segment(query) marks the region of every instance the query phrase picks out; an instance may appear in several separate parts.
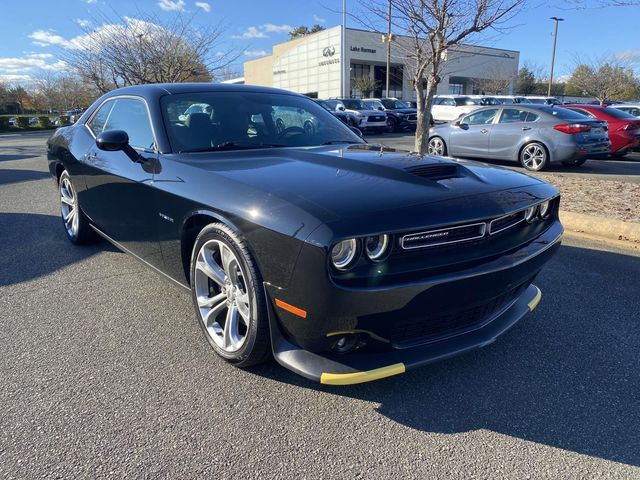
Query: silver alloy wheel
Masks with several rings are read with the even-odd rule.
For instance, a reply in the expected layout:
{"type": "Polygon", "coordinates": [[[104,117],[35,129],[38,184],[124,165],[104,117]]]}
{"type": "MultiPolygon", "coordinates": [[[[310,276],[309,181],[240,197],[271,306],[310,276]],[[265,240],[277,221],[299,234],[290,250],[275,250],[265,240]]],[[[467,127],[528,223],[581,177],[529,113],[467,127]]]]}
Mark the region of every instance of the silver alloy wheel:
{"type": "Polygon", "coordinates": [[[79,218],[76,194],[70,179],[68,176],[64,176],[61,181],[59,186],[61,206],[61,213],[68,235],[73,238],[77,237],[79,229],[79,218]]]}
{"type": "Polygon", "coordinates": [[[201,246],[196,259],[194,285],[200,316],[208,335],[219,348],[226,352],[231,353],[238,351],[244,344],[247,337],[252,316],[250,299],[248,292],[248,283],[241,264],[229,246],[220,240],[210,240],[201,246]]]}
{"type": "Polygon", "coordinates": [[[431,155],[442,156],[444,153],[444,142],[438,137],[434,137],[429,141],[428,148],[428,153],[431,155]]]}
{"type": "Polygon", "coordinates": [[[544,164],[546,160],[546,152],[542,146],[538,144],[532,144],[527,146],[526,146],[522,153],[522,162],[524,166],[528,169],[533,170],[539,170],[544,164]]]}

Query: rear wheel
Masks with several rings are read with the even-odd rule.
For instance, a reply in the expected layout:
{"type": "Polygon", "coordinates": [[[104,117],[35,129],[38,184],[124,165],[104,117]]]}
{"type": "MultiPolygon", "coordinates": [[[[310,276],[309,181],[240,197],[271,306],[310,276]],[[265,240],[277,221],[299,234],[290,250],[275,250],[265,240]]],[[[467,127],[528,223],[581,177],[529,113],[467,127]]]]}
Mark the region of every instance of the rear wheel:
{"type": "Polygon", "coordinates": [[[442,156],[446,156],[447,152],[446,145],[441,137],[433,137],[429,140],[428,147],[428,153],[431,155],[442,156]]]}
{"type": "Polygon", "coordinates": [[[562,162],[562,164],[566,166],[575,167],[583,165],[587,160],[588,159],[582,158],[581,159],[567,160],[562,162]]]}
{"type": "Polygon", "coordinates": [[[542,144],[538,142],[532,142],[523,147],[520,153],[520,164],[526,169],[530,171],[539,171],[546,167],[549,161],[548,158],[548,153],[546,147],[542,144]]]}
{"type": "Polygon", "coordinates": [[[61,216],[67,238],[73,243],[79,245],[95,243],[100,238],[91,227],[88,220],[81,210],[77,194],[72,182],[71,177],[65,169],[61,174],[58,182],[60,199],[61,216]]]}
{"type": "Polygon", "coordinates": [[[265,296],[262,289],[262,280],[245,242],[240,238],[238,234],[224,224],[216,223],[205,227],[197,237],[192,253],[191,268],[191,281],[192,297],[200,325],[207,340],[218,355],[236,366],[245,367],[263,362],[268,358],[270,352],[268,321],[265,296]]]}

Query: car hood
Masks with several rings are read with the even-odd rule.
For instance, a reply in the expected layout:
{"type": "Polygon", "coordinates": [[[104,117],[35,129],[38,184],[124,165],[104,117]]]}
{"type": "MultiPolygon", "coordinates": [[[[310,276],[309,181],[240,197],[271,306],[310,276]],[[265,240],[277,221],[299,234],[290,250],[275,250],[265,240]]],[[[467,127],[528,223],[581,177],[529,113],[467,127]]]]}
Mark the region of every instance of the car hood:
{"type": "Polygon", "coordinates": [[[391,149],[382,151],[379,145],[360,144],[347,147],[332,146],[297,148],[281,148],[241,151],[187,154],[181,160],[198,168],[226,178],[266,197],[275,197],[304,210],[324,223],[358,217],[376,212],[401,210],[414,206],[479,195],[536,184],[546,184],[538,179],[507,169],[471,162],[438,157],[421,156],[391,149]],[[433,167],[453,166],[456,175],[445,179],[429,178],[412,171],[417,168],[425,169],[429,173],[433,167]]]}
{"type": "Polygon", "coordinates": [[[390,112],[408,114],[413,114],[417,113],[417,110],[412,108],[406,108],[404,109],[391,109],[389,110],[390,112]]]}

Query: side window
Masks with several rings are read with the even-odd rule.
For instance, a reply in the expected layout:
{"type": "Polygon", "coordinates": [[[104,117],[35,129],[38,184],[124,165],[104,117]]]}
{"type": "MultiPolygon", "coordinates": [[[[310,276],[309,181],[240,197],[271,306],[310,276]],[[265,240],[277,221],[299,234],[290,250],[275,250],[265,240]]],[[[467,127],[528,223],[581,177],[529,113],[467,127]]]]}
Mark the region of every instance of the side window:
{"type": "Polygon", "coordinates": [[[104,127],[104,131],[113,130],[124,130],[128,135],[131,146],[143,149],[153,149],[154,145],[154,139],[146,107],[143,101],[131,98],[121,98],[116,100],[104,127]]]}
{"type": "Polygon", "coordinates": [[[526,118],[525,122],[534,122],[539,119],[539,115],[532,112],[528,112],[526,118]]]}
{"type": "Polygon", "coordinates": [[[452,106],[456,106],[456,103],[454,99],[450,98],[444,98],[442,102],[443,105],[452,106]]]}
{"type": "Polygon", "coordinates": [[[503,123],[525,122],[527,117],[528,112],[522,110],[510,108],[505,108],[503,110],[498,123],[505,124],[503,123]]]}
{"type": "Polygon", "coordinates": [[[627,111],[632,115],[637,116],[635,117],[640,117],[640,108],[632,108],[627,111]]]}
{"type": "Polygon", "coordinates": [[[442,99],[440,98],[435,98],[434,96],[433,101],[433,105],[440,105],[442,103],[442,99]]]}
{"type": "Polygon", "coordinates": [[[497,109],[489,109],[476,112],[469,115],[461,122],[470,125],[482,125],[491,123],[495,117],[498,111],[497,109]]]}
{"type": "Polygon", "coordinates": [[[108,119],[115,101],[111,100],[103,104],[94,115],[87,125],[96,137],[98,135],[104,130],[104,127],[108,119]]]}

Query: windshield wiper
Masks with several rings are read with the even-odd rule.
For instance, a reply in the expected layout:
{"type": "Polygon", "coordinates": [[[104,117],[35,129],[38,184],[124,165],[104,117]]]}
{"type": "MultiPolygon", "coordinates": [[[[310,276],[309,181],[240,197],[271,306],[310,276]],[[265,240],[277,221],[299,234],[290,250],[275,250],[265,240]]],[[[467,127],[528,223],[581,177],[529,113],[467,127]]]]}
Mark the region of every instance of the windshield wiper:
{"type": "Polygon", "coordinates": [[[287,145],[282,144],[260,143],[257,144],[251,143],[224,142],[217,145],[181,151],[180,153],[187,153],[208,152],[215,151],[252,149],[266,148],[270,148],[287,147],[287,145]]]}

